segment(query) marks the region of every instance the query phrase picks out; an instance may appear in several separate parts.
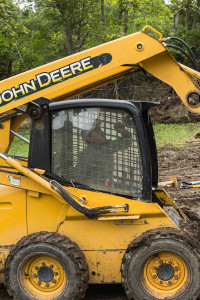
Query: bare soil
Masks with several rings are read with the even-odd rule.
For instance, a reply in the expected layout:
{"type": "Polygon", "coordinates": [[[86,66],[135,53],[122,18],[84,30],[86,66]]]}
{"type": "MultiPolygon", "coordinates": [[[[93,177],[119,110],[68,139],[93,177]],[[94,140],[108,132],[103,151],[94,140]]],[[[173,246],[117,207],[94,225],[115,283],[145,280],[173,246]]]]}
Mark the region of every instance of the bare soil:
{"type": "Polygon", "coordinates": [[[165,188],[171,197],[178,205],[182,207],[187,206],[194,209],[196,213],[200,216],[200,188],[196,188],[180,189],[180,182],[187,182],[200,181],[200,168],[199,164],[200,158],[200,139],[195,142],[186,144],[184,147],[178,149],[169,145],[169,146],[160,147],[158,150],[159,164],[160,173],[159,180],[161,182],[169,180],[169,176],[176,176],[178,183],[178,188],[165,186],[165,188]]]}
{"type": "Polygon", "coordinates": [[[151,112],[153,124],[154,123],[171,124],[176,124],[195,123],[200,122],[200,115],[192,112],[187,109],[179,97],[168,97],[168,100],[164,99],[160,101],[160,105],[159,105],[152,109],[152,114],[151,112]]]}

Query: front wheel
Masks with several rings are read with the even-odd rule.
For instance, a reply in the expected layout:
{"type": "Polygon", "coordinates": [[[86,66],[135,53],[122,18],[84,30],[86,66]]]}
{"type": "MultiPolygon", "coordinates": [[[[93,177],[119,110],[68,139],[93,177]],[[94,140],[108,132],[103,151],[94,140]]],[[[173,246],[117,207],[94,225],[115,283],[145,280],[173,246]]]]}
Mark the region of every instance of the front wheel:
{"type": "Polygon", "coordinates": [[[189,239],[187,235],[178,230],[171,229],[151,230],[145,233],[130,244],[124,256],[121,269],[122,273],[122,281],[126,292],[129,299],[142,300],[159,300],[164,299],[183,300],[196,300],[200,292],[200,277],[199,270],[200,266],[199,257],[199,248],[198,241],[189,239]]]}
{"type": "Polygon", "coordinates": [[[88,270],[85,258],[77,245],[67,238],[56,233],[40,232],[42,233],[35,233],[24,238],[15,245],[11,251],[6,261],[5,272],[5,283],[9,293],[17,300],[74,300],[83,299],[84,297],[88,282],[88,270]]]}

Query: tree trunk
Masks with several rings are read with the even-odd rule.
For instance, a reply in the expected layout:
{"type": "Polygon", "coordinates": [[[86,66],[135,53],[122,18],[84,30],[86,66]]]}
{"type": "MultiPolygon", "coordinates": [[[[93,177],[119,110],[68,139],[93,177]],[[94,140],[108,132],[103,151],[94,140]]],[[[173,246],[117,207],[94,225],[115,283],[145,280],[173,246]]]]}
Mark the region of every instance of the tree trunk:
{"type": "Polygon", "coordinates": [[[128,11],[126,8],[124,11],[124,35],[127,35],[128,31],[128,11]]]}
{"type": "Polygon", "coordinates": [[[114,95],[116,99],[119,99],[118,84],[118,83],[116,80],[114,83],[114,95]]]}
{"type": "Polygon", "coordinates": [[[192,29],[195,29],[196,25],[198,21],[200,10],[200,0],[197,1],[197,6],[195,12],[195,14],[193,22],[192,29]]]}
{"type": "Polygon", "coordinates": [[[174,27],[175,33],[178,31],[179,27],[180,20],[180,16],[181,10],[179,10],[174,17],[174,27]]]}
{"type": "Polygon", "coordinates": [[[78,23],[77,26],[78,27],[77,30],[78,34],[77,32],[77,44],[79,44],[81,40],[81,36],[82,22],[84,17],[85,9],[85,1],[83,1],[82,6],[80,18],[78,23]]]}
{"type": "Polygon", "coordinates": [[[72,37],[72,31],[73,31],[70,26],[70,24],[66,18],[65,14],[65,10],[62,6],[61,4],[56,2],[56,6],[59,11],[61,15],[62,20],[65,34],[66,38],[66,42],[68,46],[68,52],[70,52],[65,54],[69,55],[67,54],[73,54],[75,52],[75,48],[76,48],[74,45],[72,37]]]}
{"type": "Polygon", "coordinates": [[[121,27],[122,19],[123,9],[120,9],[118,17],[118,33],[122,32],[121,31],[121,27]]]}
{"type": "Polygon", "coordinates": [[[6,78],[8,78],[12,76],[12,69],[13,63],[12,56],[10,55],[8,60],[8,64],[6,78]]]}
{"type": "Polygon", "coordinates": [[[185,26],[187,30],[189,26],[189,7],[186,7],[186,11],[185,20],[185,26]]]}
{"type": "Polygon", "coordinates": [[[105,23],[105,5],[103,4],[105,4],[104,1],[105,0],[101,0],[101,12],[102,22],[105,23]]]}

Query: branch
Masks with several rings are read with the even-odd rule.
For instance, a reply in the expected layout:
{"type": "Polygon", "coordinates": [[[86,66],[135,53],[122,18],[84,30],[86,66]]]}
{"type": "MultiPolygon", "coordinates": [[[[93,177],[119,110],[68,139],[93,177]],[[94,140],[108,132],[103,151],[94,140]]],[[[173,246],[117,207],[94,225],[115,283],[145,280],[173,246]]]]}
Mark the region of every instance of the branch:
{"type": "Polygon", "coordinates": [[[80,43],[76,46],[76,53],[80,51],[80,49],[84,44],[89,34],[90,30],[88,30],[85,34],[83,38],[80,43]]]}
{"type": "Polygon", "coordinates": [[[175,18],[177,14],[185,8],[186,7],[181,7],[174,15],[175,18]]]}
{"type": "Polygon", "coordinates": [[[24,69],[25,70],[26,69],[24,63],[23,64],[23,59],[19,50],[17,44],[15,45],[19,58],[19,62],[20,60],[21,65],[24,69]]]}

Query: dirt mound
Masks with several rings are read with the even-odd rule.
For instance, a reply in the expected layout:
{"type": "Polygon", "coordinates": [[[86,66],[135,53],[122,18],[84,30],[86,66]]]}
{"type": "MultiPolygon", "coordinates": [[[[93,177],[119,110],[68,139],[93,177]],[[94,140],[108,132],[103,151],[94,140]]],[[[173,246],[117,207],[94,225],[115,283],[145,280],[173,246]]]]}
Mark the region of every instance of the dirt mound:
{"type": "Polygon", "coordinates": [[[178,124],[193,123],[200,122],[200,116],[189,111],[187,109],[179,97],[170,97],[166,100],[163,100],[160,104],[159,106],[152,108],[151,112],[152,118],[153,123],[172,124],[178,124]]]}
{"type": "Polygon", "coordinates": [[[200,181],[200,168],[199,164],[200,158],[200,141],[199,140],[187,144],[180,148],[176,148],[169,145],[158,148],[159,174],[159,181],[161,182],[169,180],[169,176],[176,176],[178,181],[178,188],[167,187],[165,188],[171,197],[179,206],[183,208],[186,213],[189,210],[195,212],[195,218],[200,220],[200,188],[196,188],[180,189],[180,181],[185,182],[200,181]]]}
{"type": "Polygon", "coordinates": [[[195,139],[200,139],[200,133],[198,133],[195,135],[195,139]]]}

